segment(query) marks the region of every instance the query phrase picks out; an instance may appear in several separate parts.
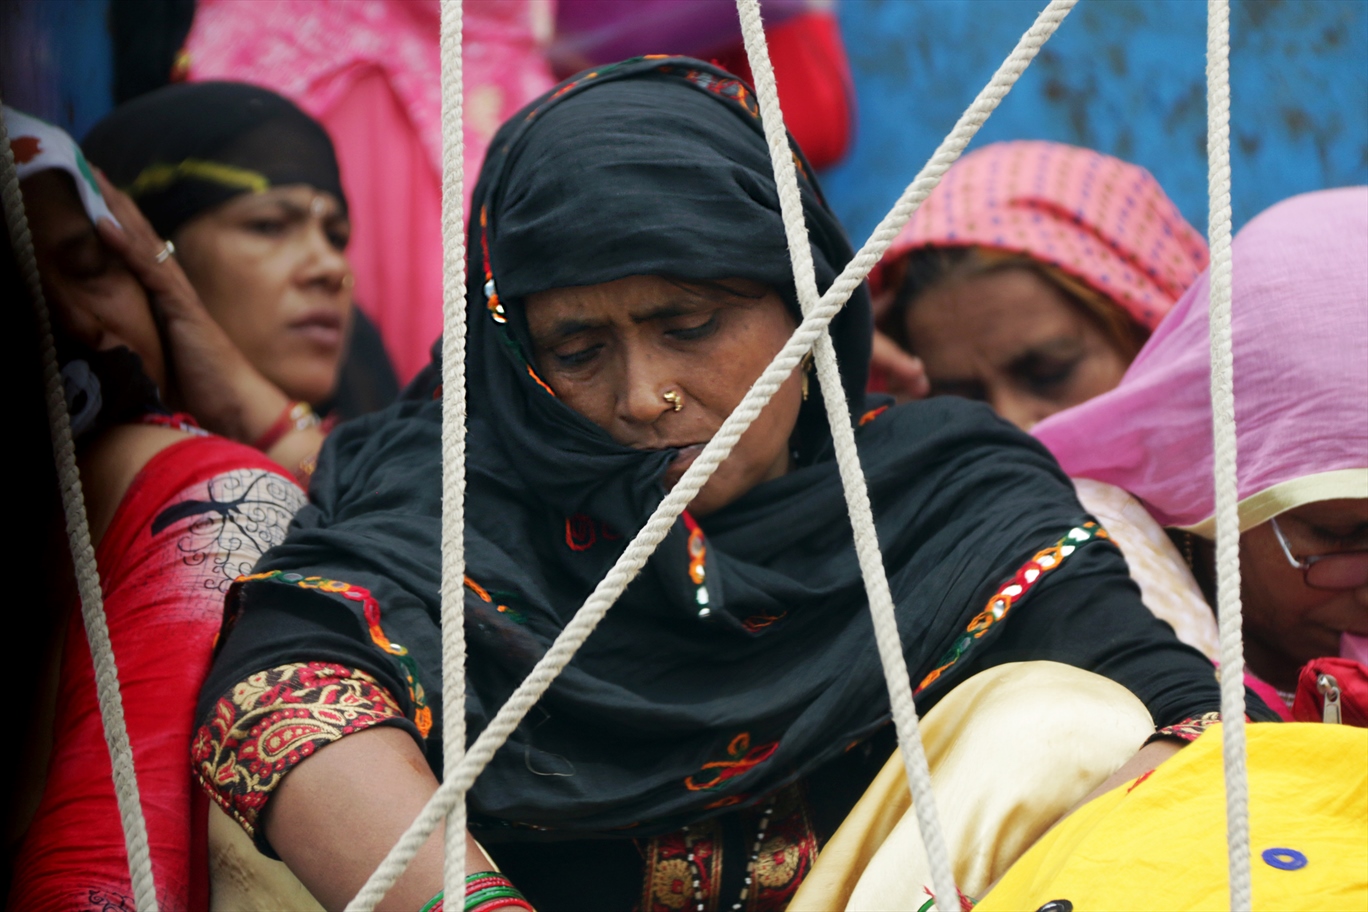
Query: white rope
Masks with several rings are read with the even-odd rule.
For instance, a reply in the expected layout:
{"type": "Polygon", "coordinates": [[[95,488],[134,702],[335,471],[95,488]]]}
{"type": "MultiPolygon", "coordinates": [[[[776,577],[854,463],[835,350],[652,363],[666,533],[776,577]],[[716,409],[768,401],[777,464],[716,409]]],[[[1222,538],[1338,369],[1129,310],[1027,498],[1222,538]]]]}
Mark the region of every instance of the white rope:
{"type": "MultiPolygon", "coordinates": [[[[919,721],[864,476],[860,462],[847,400],[829,331],[824,329],[817,342],[815,361],[847,503],[856,551],[869,599],[875,637],[890,697],[890,705],[922,839],[926,848],[938,912],[958,912],[960,907],[953,869],[936,808],[929,768],[919,730],[919,721]]],[[[799,185],[760,12],[759,0],[737,0],[743,38],[754,81],[775,177],[800,307],[805,315],[816,307],[819,296],[799,185]]]]}
{"type": "MultiPolygon", "coordinates": [[[[463,174],[463,107],[462,0],[441,0],[441,69],[443,160],[442,230],[444,256],[442,403],[442,518],[441,619],[443,667],[443,738],[444,778],[454,775],[464,757],[466,734],[465,716],[464,555],[464,515],[466,440],[466,283],[463,174]]],[[[444,890],[454,906],[464,894],[466,847],[466,804],[464,791],[457,793],[445,827],[444,890]]]]}
{"type": "Polygon", "coordinates": [[[1231,910],[1252,909],[1246,749],[1244,672],[1238,503],[1236,421],[1233,383],[1231,167],[1230,163],[1229,0],[1208,0],[1207,78],[1208,89],[1209,240],[1209,318],[1214,461],[1217,593],[1221,663],[1220,678],[1230,897],[1231,910]]]}
{"type": "Polygon", "coordinates": [[[893,208],[811,311],[674,487],[544,655],[476,739],[454,773],[447,772],[440,787],[348,907],[349,912],[368,912],[389,889],[424,843],[491,758],[574,655],[674,525],[675,521],[806,353],[812,349],[830,321],[892,243],[897,234],[948,169],[1078,0],[1052,0],[967,110],[893,208]]]}
{"type": "Polygon", "coordinates": [[[34,307],[43,364],[43,377],[51,440],[84,622],[94,667],[96,691],[126,846],[135,903],[139,912],[155,912],[158,908],[153,879],[147,830],[134,769],[132,750],[125,721],[115,659],[103,605],[102,591],[89,531],[80,475],[77,467],[62,379],[58,366],[52,330],[3,111],[0,111],[0,181],[10,242],[34,307]]]}

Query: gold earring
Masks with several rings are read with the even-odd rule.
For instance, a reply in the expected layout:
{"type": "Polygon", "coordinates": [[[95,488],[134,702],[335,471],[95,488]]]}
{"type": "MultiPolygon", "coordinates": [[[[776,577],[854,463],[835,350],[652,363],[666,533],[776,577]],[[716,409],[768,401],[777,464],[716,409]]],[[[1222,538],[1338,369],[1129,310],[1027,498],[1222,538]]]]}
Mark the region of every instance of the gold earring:
{"type": "Polygon", "coordinates": [[[800,364],[801,374],[801,392],[803,401],[808,401],[810,390],[809,378],[813,362],[812,355],[809,351],[800,364]]]}
{"type": "Polygon", "coordinates": [[[674,412],[678,412],[682,410],[683,406],[683,402],[681,394],[674,390],[669,390],[663,393],[664,400],[671,405],[674,412]]]}

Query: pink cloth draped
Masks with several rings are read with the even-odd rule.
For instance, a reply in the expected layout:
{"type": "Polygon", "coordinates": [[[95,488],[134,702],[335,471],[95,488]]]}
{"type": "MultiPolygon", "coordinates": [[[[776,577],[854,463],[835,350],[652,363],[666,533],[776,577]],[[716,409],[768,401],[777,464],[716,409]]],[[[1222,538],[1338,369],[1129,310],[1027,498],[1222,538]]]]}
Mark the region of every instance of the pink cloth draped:
{"type": "MultiPolygon", "coordinates": [[[[1301,194],[1272,207],[1247,224],[1234,241],[1233,350],[1242,530],[1297,504],[1336,497],[1368,497],[1368,186],[1301,194]]],[[[1069,475],[1113,483],[1139,498],[1160,524],[1172,527],[1198,527],[1213,515],[1213,458],[1209,383],[1208,280],[1205,272],[1155,331],[1116,389],[1050,417],[1032,431],[1051,450],[1069,475]]]]}
{"type": "Polygon", "coordinates": [[[1089,149],[1042,141],[1015,141],[988,145],[958,160],[902,231],[884,258],[885,263],[923,246],[979,246],[1028,255],[1065,271],[1124,308],[1140,325],[1153,329],[1206,265],[1208,256],[1205,240],[1186,221],[1147,170],[1089,149]]]}
{"type": "MultiPolygon", "coordinates": [[[[287,96],[326,127],[335,142],[354,229],[349,255],[355,269],[357,302],[379,327],[401,382],[407,380],[428,361],[428,348],[441,332],[440,130],[439,10],[437,0],[200,0],[187,46],[192,81],[223,79],[256,83],[287,96]]],[[[478,0],[464,4],[464,164],[467,207],[485,150],[499,124],[554,83],[544,53],[554,18],[554,0],[478,0]]]]}

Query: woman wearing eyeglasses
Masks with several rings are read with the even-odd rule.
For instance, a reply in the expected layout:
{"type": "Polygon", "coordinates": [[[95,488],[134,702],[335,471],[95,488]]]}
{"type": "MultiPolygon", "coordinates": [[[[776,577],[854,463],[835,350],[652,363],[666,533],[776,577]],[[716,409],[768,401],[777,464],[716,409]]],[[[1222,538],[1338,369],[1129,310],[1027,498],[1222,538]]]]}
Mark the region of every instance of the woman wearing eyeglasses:
{"type": "MultiPolygon", "coordinates": [[[[1234,241],[1233,350],[1238,449],[1240,542],[1245,660],[1270,706],[1289,711],[1301,668],[1315,658],[1342,655],[1363,661],[1362,638],[1368,635],[1368,316],[1368,186],[1306,194],[1285,201],[1252,220],[1234,241]]],[[[1124,499],[1133,494],[1156,522],[1167,528],[1193,573],[1178,572],[1215,604],[1213,462],[1209,384],[1208,279],[1204,273],[1157,330],[1115,390],[1046,420],[1034,430],[1084,491],[1124,499]]],[[[1103,517],[1130,560],[1135,548],[1103,517]]],[[[1131,559],[1132,569],[1143,590],[1154,582],[1131,559]]]]}

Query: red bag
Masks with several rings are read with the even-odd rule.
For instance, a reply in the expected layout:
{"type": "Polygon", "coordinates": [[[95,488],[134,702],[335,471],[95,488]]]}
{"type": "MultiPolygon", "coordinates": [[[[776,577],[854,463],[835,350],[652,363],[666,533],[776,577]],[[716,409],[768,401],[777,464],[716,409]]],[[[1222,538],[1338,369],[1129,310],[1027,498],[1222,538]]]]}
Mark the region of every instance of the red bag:
{"type": "Polygon", "coordinates": [[[1341,723],[1361,727],[1368,727],[1368,666],[1353,660],[1335,657],[1323,657],[1309,662],[1301,669],[1292,712],[1295,722],[1333,722],[1337,711],[1341,723]]]}

